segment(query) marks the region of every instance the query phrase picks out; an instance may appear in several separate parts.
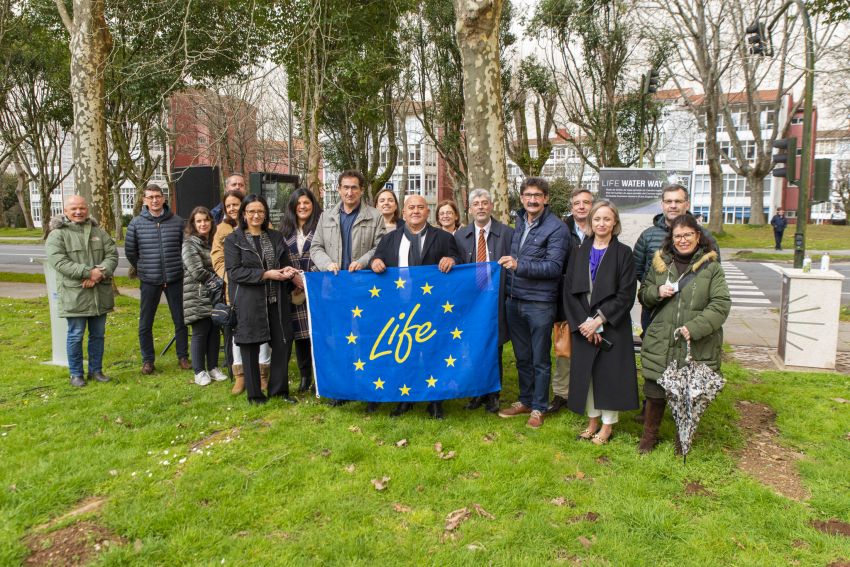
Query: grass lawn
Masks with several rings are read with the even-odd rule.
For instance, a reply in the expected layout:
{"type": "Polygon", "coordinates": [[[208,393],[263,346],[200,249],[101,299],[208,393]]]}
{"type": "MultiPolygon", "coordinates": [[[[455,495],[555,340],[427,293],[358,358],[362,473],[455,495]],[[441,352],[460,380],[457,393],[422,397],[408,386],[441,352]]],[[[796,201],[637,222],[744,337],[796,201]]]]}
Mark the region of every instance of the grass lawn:
{"type": "MultiPolygon", "coordinates": [[[[718,244],[723,248],[768,248],[772,249],[775,245],[772,226],[768,225],[761,226],[737,224],[728,224],[723,226],[724,234],[717,235],[718,244]]],[[[807,225],[806,230],[806,245],[808,249],[827,250],[850,249],[850,226],[828,225],[807,225]]],[[[783,235],[783,248],[793,249],[795,225],[788,225],[783,235]]]]}
{"type": "MultiPolygon", "coordinates": [[[[752,252],[748,250],[740,250],[730,259],[737,261],[756,261],[761,262],[768,261],[793,263],[794,257],[793,253],[774,253],[752,252]]],[[[850,261],[850,256],[846,255],[830,255],[830,262],[843,262],[850,261]]],[[[822,254],[810,254],[814,268],[818,269],[822,254]]]]}
{"type": "Polygon", "coordinates": [[[16,238],[21,237],[41,239],[42,235],[42,230],[39,228],[30,229],[20,228],[0,227],[0,239],[10,237],[14,237],[16,238]]]}
{"type": "MultiPolygon", "coordinates": [[[[0,272],[0,281],[6,282],[29,283],[45,283],[45,277],[43,273],[29,273],[7,272],[0,272]]],[[[139,280],[136,278],[131,278],[120,276],[115,276],[115,282],[118,287],[126,287],[139,288],[139,280]]]]}
{"type": "MultiPolygon", "coordinates": [[[[141,377],[136,334],[138,302],[121,296],[107,327],[106,371],[115,382],[71,389],[65,369],[38,364],[49,357],[49,319],[46,300],[0,300],[0,355],[4,362],[0,396],[0,565],[19,564],[30,554],[22,540],[36,527],[62,515],[90,496],[106,499],[99,511],[57,523],[55,530],[84,519],[124,537],[127,544],[104,547],[96,565],[542,565],[562,562],[598,565],[825,565],[838,559],[850,560],[850,539],[817,531],[810,522],[832,518],[850,521],[849,409],[832,398],[848,397],[850,378],[836,374],[751,373],[735,365],[726,366],[727,388],[707,412],[686,465],[673,456],[669,415],[662,428],[664,442],[648,457],[635,452],[640,427],[625,413],[609,446],[599,447],[573,440],[585,420],[569,413],[551,417],[538,432],[526,428],[521,418],[510,420],[462,409],[462,401],[447,403],[447,419],[440,423],[424,417],[424,403],[402,418],[390,419],[387,406],[368,418],[359,402],[336,408],[304,398],[296,407],[277,402],[250,408],[242,397],[231,398],[227,382],[197,388],[189,372],[179,372],[173,350],[158,362],[158,374],[141,377]],[[777,409],[781,443],[806,453],[798,468],[811,499],[803,504],[777,495],[737,469],[735,453],[745,442],[736,425],[736,400],[760,401],[777,409]],[[466,506],[472,513],[456,530],[446,530],[447,515],[466,506]],[[378,492],[370,481],[390,477],[386,489],[378,492]],[[688,483],[699,483],[705,491],[686,491],[688,483]]],[[[505,402],[516,398],[516,371],[510,353],[506,358],[505,402]]],[[[158,349],[170,338],[167,310],[162,308],[154,329],[158,349]]]]}

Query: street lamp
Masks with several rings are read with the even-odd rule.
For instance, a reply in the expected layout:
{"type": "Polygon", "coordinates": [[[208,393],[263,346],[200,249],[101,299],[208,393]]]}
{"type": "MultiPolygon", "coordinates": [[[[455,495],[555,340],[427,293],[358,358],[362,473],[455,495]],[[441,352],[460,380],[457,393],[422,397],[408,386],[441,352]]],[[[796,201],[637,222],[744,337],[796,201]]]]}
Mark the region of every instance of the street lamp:
{"type": "Polygon", "coordinates": [[[646,118],[645,119],[646,97],[649,94],[654,94],[658,88],[660,75],[658,70],[652,66],[649,71],[645,73],[642,79],[641,98],[641,111],[640,130],[639,167],[643,168],[644,146],[644,134],[646,118]]]}
{"type": "MultiPolygon", "coordinates": [[[[805,236],[809,213],[809,190],[811,182],[812,136],[813,97],[815,64],[813,38],[810,16],[803,0],[788,0],[783,5],[774,18],[766,28],[767,34],[764,33],[765,27],[757,23],[747,28],[747,33],[757,35],[750,35],[748,41],[757,48],[770,45],[769,34],[780,18],[791,5],[796,5],[802,18],[805,35],[806,63],[804,95],[805,99],[804,106],[802,148],[802,155],[798,186],[799,190],[797,212],[797,218],[794,242],[794,268],[802,268],[805,252],[805,236]],[[754,37],[758,37],[758,41],[753,41],[754,37]]],[[[751,49],[752,53],[764,56],[773,54],[773,49],[751,49]]]]}

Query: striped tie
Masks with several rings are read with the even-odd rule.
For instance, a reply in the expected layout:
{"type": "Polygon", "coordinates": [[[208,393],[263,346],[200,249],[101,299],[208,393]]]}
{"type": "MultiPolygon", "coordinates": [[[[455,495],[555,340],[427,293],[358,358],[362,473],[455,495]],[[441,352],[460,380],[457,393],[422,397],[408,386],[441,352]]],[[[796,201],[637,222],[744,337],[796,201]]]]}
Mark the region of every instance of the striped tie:
{"type": "Polygon", "coordinates": [[[486,242],[485,237],[485,229],[481,227],[479,234],[477,245],[476,262],[486,262],[487,258],[486,242]]]}

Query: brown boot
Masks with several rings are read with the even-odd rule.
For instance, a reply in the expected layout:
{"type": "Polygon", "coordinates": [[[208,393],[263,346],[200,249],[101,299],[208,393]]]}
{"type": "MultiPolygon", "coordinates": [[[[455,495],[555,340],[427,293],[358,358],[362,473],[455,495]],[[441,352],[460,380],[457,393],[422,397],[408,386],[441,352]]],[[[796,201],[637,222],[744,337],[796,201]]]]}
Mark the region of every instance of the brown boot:
{"type": "Polygon", "coordinates": [[[652,451],[658,443],[658,431],[663,417],[666,404],[666,400],[662,398],[646,398],[645,417],[643,431],[638,450],[642,454],[646,454],[652,451]]]}
{"type": "Polygon", "coordinates": [[[269,382],[270,374],[270,365],[264,364],[260,364],[261,389],[264,391],[267,391],[269,382]]]}
{"type": "Polygon", "coordinates": [[[232,367],[234,378],[234,384],[231,391],[232,395],[237,395],[243,393],[245,390],[245,380],[244,373],[242,365],[235,365],[235,363],[232,367]]]}

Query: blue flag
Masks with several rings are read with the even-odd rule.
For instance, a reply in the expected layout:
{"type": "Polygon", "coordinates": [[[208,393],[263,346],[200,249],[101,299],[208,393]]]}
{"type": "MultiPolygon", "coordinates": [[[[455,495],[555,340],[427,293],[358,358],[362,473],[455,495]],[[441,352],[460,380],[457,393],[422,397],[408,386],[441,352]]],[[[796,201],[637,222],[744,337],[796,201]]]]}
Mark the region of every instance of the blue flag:
{"type": "Polygon", "coordinates": [[[457,265],[446,275],[433,265],[407,268],[389,268],[380,275],[370,271],[342,272],[335,276],[329,272],[307,272],[305,276],[317,394],[328,398],[383,402],[408,401],[433,401],[482,395],[500,390],[498,366],[498,307],[500,266],[494,262],[457,265]]]}

